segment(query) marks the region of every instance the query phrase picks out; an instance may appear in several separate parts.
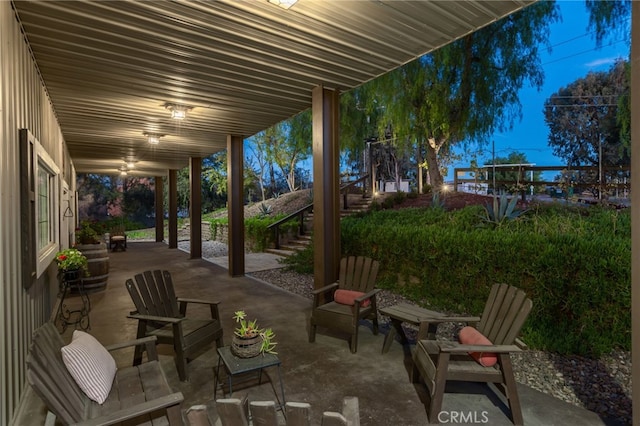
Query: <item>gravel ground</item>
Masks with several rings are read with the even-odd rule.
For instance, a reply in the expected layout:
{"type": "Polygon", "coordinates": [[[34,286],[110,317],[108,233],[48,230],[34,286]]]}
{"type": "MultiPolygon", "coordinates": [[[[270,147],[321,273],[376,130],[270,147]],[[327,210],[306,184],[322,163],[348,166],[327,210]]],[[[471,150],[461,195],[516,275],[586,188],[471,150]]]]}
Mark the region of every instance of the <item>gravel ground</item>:
{"type": "MultiPolygon", "coordinates": [[[[631,425],[631,352],[618,351],[596,360],[578,356],[564,356],[537,350],[528,350],[512,356],[517,381],[532,388],[597,413],[609,424],[618,425],[631,425]]],[[[281,269],[253,272],[252,276],[308,298],[312,299],[313,277],[281,269]]],[[[203,243],[203,259],[227,255],[227,245],[218,242],[208,241],[203,243]]],[[[401,296],[391,292],[384,290],[378,294],[378,306],[383,307],[403,302],[412,303],[401,296]]],[[[449,339],[454,337],[460,324],[453,324],[446,327],[439,327],[438,338],[449,339]]],[[[415,338],[416,329],[405,325],[408,338],[415,338]]],[[[179,247],[188,250],[189,241],[181,241],[179,247]]],[[[381,325],[382,333],[386,331],[385,317],[381,317],[381,325]]]]}

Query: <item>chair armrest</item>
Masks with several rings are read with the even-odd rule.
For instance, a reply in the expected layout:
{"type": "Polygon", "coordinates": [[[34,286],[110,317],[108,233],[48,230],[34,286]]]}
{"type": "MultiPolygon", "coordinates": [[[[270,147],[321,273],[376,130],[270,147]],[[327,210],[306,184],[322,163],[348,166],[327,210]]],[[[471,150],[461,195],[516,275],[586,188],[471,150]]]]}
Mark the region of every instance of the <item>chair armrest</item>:
{"type": "MultiPolygon", "coordinates": [[[[320,288],[318,289],[312,290],[313,300],[313,308],[318,308],[321,304],[321,295],[338,288],[339,284],[336,282],[320,288]]],[[[328,302],[332,300],[325,300],[323,304],[328,302]]],[[[331,299],[333,298],[332,296],[331,299]]]]}
{"type": "Polygon", "coordinates": [[[443,352],[454,353],[480,352],[487,353],[504,353],[519,352],[521,351],[519,347],[515,345],[466,345],[453,342],[438,342],[439,350],[443,352]]]}
{"type": "Polygon", "coordinates": [[[312,290],[311,294],[316,295],[325,292],[338,287],[339,285],[340,284],[336,282],[320,288],[318,289],[312,290]]]}
{"type": "Polygon", "coordinates": [[[89,426],[108,425],[120,423],[126,420],[134,418],[144,414],[173,406],[181,403],[184,399],[182,392],[177,392],[138,404],[132,406],[121,410],[113,411],[106,415],[76,423],[73,425],[82,426],[89,426]]]}
{"type": "Polygon", "coordinates": [[[434,316],[429,318],[422,318],[420,324],[421,328],[423,323],[429,324],[430,323],[437,323],[437,324],[449,322],[477,323],[480,321],[480,317],[465,317],[459,316],[461,317],[451,316],[437,316],[439,317],[434,316]]]}
{"type": "Polygon", "coordinates": [[[163,317],[159,316],[145,315],[132,313],[127,316],[129,318],[141,320],[146,321],[150,321],[170,323],[174,324],[180,322],[184,320],[184,318],[163,317]]]}
{"type": "Polygon", "coordinates": [[[114,344],[105,346],[105,348],[110,352],[121,349],[126,348],[133,346],[144,345],[146,350],[149,361],[157,361],[158,359],[156,347],[157,337],[155,336],[149,336],[140,338],[133,340],[114,344]]]}
{"type": "Polygon", "coordinates": [[[213,319],[220,320],[218,305],[221,302],[217,301],[207,301],[199,299],[177,298],[177,300],[179,303],[179,310],[182,316],[186,316],[188,303],[201,304],[209,305],[211,313],[211,318],[213,319]]]}
{"type": "Polygon", "coordinates": [[[189,303],[202,304],[206,304],[211,305],[216,304],[216,305],[220,303],[220,301],[209,301],[198,299],[182,298],[178,297],[177,300],[180,303],[189,303]]]}
{"type": "Polygon", "coordinates": [[[358,303],[362,303],[365,300],[375,297],[376,294],[382,290],[383,289],[374,289],[354,299],[354,302],[358,303]]]}
{"type": "Polygon", "coordinates": [[[516,338],[514,344],[520,349],[524,351],[524,350],[528,350],[529,348],[527,344],[525,342],[518,338],[516,338]]]}
{"type": "Polygon", "coordinates": [[[109,351],[113,351],[133,346],[145,344],[146,345],[150,343],[154,345],[157,340],[157,336],[148,336],[146,337],[137,339],[118,343],[109,345],[105,345],[105,349],[109,351]]]}

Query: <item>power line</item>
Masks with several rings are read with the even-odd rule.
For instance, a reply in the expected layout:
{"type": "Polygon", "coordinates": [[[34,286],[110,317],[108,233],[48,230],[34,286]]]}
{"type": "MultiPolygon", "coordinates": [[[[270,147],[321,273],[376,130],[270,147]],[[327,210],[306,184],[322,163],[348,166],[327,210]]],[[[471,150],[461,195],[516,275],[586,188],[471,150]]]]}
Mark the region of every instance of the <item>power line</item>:
{"type": "Polygon", "coordinates": [[[597,50],[601,49],[603,47],[610,47],[616,44],[627,41],[627,40],[623,39],[621,40],[615,41],[601,47],[596,47],[569,55],[567,56],[556,59],[543,63],[542,66],[548,65],[551,64],[568,59],[588,53],[597,50]]]}
{"type": "MultiPolygon", "coordinates": [[[[585,33],[563,41],[559,42],[554,45],[550,46],[551,49],[555,47],[560,46],[584,37],[594,35],[597,31],[598,30],[593,30],[593,31],[585,33]]],[[[630,17],[623,20],[626,22],[630,22],[631,18],[630,17]]]]}

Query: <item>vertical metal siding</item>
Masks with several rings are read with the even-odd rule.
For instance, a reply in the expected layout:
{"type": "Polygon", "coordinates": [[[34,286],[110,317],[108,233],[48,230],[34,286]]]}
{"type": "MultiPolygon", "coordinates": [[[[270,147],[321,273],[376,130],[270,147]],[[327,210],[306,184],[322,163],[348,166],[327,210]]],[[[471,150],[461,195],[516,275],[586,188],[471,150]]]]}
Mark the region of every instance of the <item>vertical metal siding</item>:
{"type": "Polygon", "coordinates": [[[0,335],[0,424],[10,424],[17,407],[26,383],[26,358],[33,330],[48,320],[57,288],[54,265],[28,291],[21,286],[20,204],[18,132],[19,128],[27,128],[32,132],[63,172],[71,187],[75,188],[75,177],[67,149],[63,145],[62,133],[56,117],[10,3],[0,1],[0,254],[0,335]]]}

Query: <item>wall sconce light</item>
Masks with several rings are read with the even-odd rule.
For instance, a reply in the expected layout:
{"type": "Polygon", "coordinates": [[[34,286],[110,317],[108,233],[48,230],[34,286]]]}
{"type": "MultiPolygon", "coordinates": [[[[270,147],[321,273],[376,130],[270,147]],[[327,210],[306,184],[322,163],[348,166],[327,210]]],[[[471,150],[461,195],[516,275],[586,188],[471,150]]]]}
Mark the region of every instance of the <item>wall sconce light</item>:
{"type": "Polygon", "coordinates": [[[127,171],[125,170],[121,170],[120,173],[121,176],[127,176],[127,171]]]}
{"type": "Polygon", "coordinates": [[[149,144],[155,145],[159,144],[160,138],[166,135],[162,135],[154,133],[150,133],[144,132],[143,135],[146,136],[149,144]]]}
{"type": "Polygon", "coordinates": [[[284,9],[288,9],[294,5],[297,1],[298,0],[268,0],[268,2],[278,6],[284,9]]]}
{"type": "Polygon", "coordinates": [[[187,112],[191,111],[194,108],[183,105],[173,104],[167,103],[166,105],[165,103],[165,108],[169,110],[171,112],[171,116],[173,119],[177,119],[181,120],[186,118],[187,112]]]}

